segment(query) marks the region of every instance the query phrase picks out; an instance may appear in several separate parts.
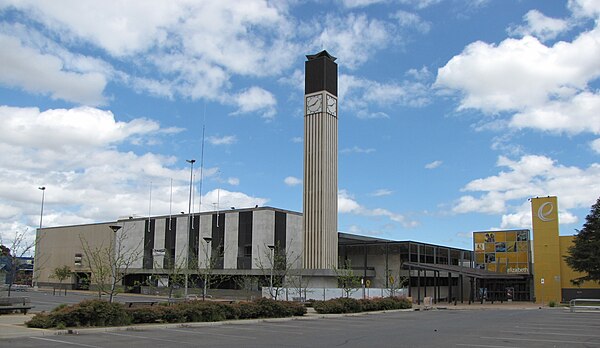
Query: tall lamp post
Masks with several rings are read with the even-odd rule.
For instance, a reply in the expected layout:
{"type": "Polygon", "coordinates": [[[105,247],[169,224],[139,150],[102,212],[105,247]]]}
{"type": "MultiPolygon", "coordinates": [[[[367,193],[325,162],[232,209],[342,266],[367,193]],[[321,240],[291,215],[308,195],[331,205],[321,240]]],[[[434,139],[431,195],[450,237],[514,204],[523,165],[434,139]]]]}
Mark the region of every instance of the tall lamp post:
{"type": "Polygon", "coordinates": [[[40,187],[37,188],[42,191],[41,207],[40,218],[39,228],[41,229],[42,227],[43,217],[44,203],[45,195],[45,191],[46,187],[44,186],[40,187]]]}
{"type": "Polygon", "coordinates": [[[210,244],[213,238],[209,237],[205,237],[203,238],[207,244],[206,255],[205,272],[204,279],[203,300],[204,302],[207,294],[208,281],[208,277],[209,267],[213,266],[209,263],[211,262],[209,254],[210,248],[210,244]]]}
{"type": "Polygon", "coordinates": [[[270,281],[270,290],[271,298],[274,299],[273,292],[273,271],[275,262],[274,259],[274,245],[268,245],[267,247],[270,249],[271,259],[270,281]]]}
{"type": "MultiPolygon", "coordinates": [[[[188,217],[188,233],[191,233],[192,228],[193,228],[192,224],[191,213],[192,188],[193,186],[193,166],[196,161],[195,159],[186,160],[186,162],[191,164],[190,165],[190,181],[189,194],[188,217]]],[[[187,264],[187,269],[185,275],[185,289],[184,293],[186,297],[188,294],[188,278],[189,264],[190,260],[189,259],[189,255],[188,255],[187,264]]],[[[188,254],[189,254],[189,247],[188,245],[188,254]]]]}
{"type": "Polygon", "coordinates": [[[111,292],[109,300],[112,303],[115,292],[116,285],[117,279],[117,257],[116,253],[120,252],[119,248],[121,247],[116,245],[118,240],[117,236],[117,232],[123,227],[119,225],[110,225],[109,228],[114,232],[115,244],[114,243],[115,247],[114,253],[115,255],[113,261],[113,278],[111,288],[111,292]]]}
{"type": "MultiPolygon", "coordinates": [[[[41,205],[40,218],[39,229],[41,229],[43,225],[43,212],[44,208],[45,192],[46,187],[42,186],[37,188],[42,191],[41,205]]],[[[34,262],[32,274],[32,285],[34,289],[37,289],[36,278],[35,262],[35,258],[34,257],[34,262]]],[[[36,244],[35,246],[37,251],[37,235],[36,237],[36,244]]]]}

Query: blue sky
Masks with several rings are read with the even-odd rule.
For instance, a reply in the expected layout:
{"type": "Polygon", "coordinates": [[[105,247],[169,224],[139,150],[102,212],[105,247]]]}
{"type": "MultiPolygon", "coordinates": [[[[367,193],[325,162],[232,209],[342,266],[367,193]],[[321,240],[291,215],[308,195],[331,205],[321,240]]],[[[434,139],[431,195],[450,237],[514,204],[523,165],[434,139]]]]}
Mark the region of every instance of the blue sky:
{"type": "Polygon", "coordinates": [[[302,210],[303,87],[305,55],[327,49],[339,63],[339,231],[400,240],[413,240],[471,249],[471,231],[531,227],[529,197],[555,195],[559,199],[561,235],[574,234],[600,194],[600,1],[453,0],[223,1],[108,2],[104,1],[0,1],[0,234],[6,242],[17,232],[33,234],[40,221],[41,186],[45,186],[44,226],[101,222],[132,215],[140,216],[187,212],[190,168],[185,159],[195,159],[194,211],[265,205],[296,211],[302,210]],[[205,131],[204,164],[200,174],[203,126],[205,131]]]}

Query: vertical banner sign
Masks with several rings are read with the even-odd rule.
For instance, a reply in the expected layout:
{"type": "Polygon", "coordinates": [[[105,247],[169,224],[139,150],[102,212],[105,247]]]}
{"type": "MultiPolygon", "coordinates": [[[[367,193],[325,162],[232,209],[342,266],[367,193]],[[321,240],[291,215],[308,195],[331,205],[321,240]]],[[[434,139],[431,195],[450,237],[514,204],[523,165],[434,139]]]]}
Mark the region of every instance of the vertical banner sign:
{"type": "Polygon", "coordinates": [[[540,197],[531,199],[532,215],[534,253],[533,258],[534,264],[535,290],[536,302],[543,303],[547,303],[552,300],[557,302],[561,300],[561,289],[560,282],[544,282],[544,278],[551,279],[560,278],[560,255],[559,234],[558,205],[556,197],[540,197]]]}

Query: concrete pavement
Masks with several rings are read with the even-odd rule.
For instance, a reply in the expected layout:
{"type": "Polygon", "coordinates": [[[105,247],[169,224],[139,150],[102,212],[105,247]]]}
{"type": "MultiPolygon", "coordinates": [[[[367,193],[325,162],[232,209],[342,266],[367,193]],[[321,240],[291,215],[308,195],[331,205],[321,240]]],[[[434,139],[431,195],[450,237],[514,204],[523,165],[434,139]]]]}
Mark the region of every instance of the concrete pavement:
{"type": "MultiPolygon", "coordinates": [[[[0,315],[0,341],[4,338],[27,337],[54,335],[65,334],[69,330],[40,329],[27,328],[24,323],[36,315],[31,313],[26,315],[20,314],[0,315]]],[[[426,308],[422,305],[414,305],[412,310],[397,310],[401,311],[428,310],[495,310],[538,309],[542,308],[541,306],[528,302],[497,302],[493,303],[474,303],[470,304],[466,303],[449,304],[445,303],[435,304],[431,308],[426,308]]],[[[373,315],[382,312],[368,312],[349,314],[318,314],[310,307],[308,313],[303,317],[268,319],[244,320],[235,321],[238,323],[253,323],[269,321],[307,320],[323,318],[332,318],[348,316],[352,316],[373,315]]],[[[131,330],[135,328],[151,326],[155,328],[172,328],[181,327],[181,323],[175,324],[151,324],[135,325],[123,327],[81,328],[75,328],[71,331],[80,332],[100,332],[126,330],[131,330]]],[[[222,322],[200,323],[184,323],[188,327],[195,327],[220,325],[231,323],[231,321],[226,321],[222,322]]],[[[565,309],[557,306],[556,310],[565,309]]],[[[397,311],[382,311],[387,313],[397,311]]],[[[549,307],[543,307],[545,310],[549,307]]]]}

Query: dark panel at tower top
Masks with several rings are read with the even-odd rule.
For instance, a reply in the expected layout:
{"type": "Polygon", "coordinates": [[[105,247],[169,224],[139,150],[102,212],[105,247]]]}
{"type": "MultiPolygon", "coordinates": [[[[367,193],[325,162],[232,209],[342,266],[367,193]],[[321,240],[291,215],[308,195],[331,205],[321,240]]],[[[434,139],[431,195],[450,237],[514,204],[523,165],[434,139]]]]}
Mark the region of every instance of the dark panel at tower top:
{"type": "Polygon", "coordinates": [[[325,90],[334,95],[337,96],[337,65],[335,62],[336,58],[332,56],[325,50],[321,52],[313,55],[309,55],[305,56],[309,59],[305,62],[305,94],[308,94],[325,90]]]}

